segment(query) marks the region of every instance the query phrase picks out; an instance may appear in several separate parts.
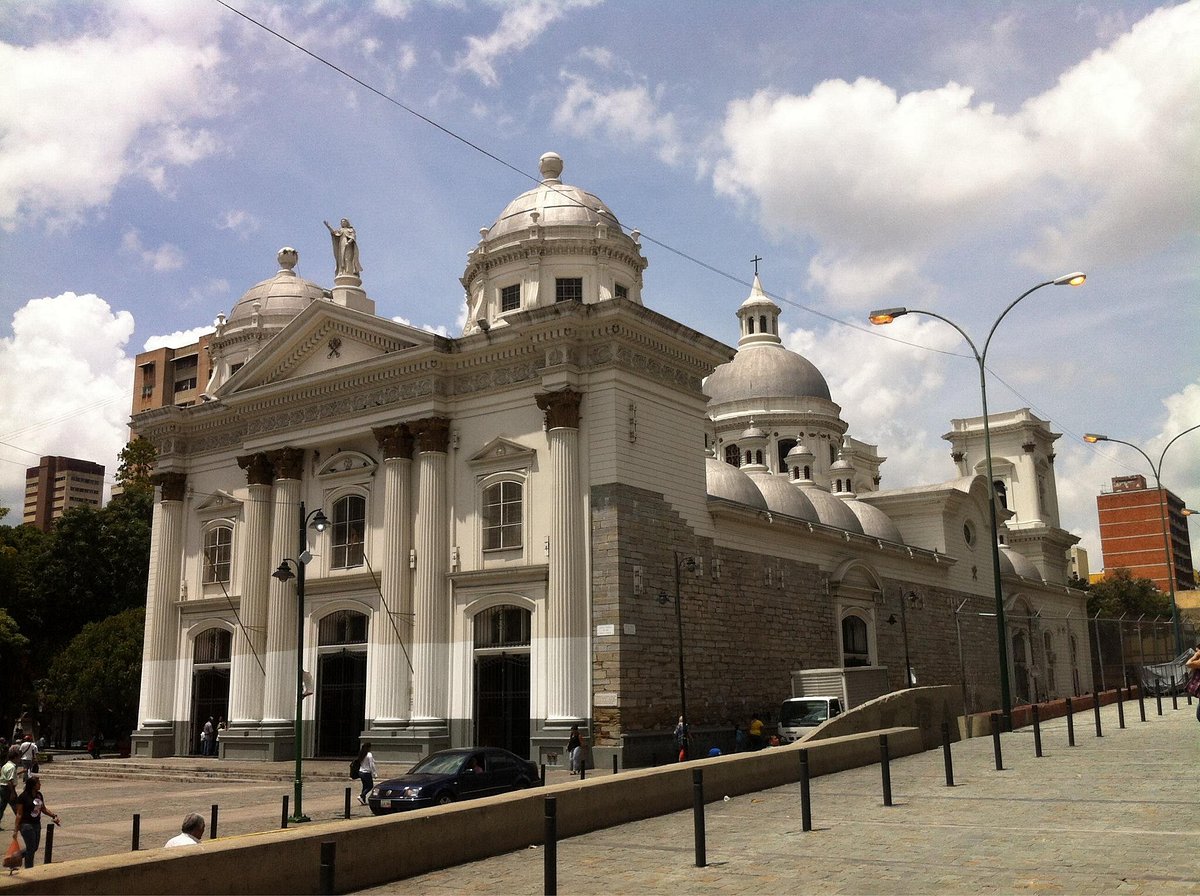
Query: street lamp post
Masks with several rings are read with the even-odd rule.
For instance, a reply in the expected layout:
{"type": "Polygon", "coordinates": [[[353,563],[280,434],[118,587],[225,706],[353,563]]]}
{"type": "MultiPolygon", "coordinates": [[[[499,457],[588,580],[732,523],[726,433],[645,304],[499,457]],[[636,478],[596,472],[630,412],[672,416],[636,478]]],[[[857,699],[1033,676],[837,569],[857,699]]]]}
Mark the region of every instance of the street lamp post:
{"type": "Polygon", "coordinates": [[[987,402],[986,377],[986,357],[993,336],[1000,323],[1015,306],[1034,291],[1050,285],[1082,286],[1087,276],[1081,272],[1075,272],[1036,285],[1023,293],[1005,308],[990,328],[981,353],[969,336],[958,324],[935,312],[902,307],[878,310],[868,315],[871,323],[877,325],[890,324],[895,318],[908,314],[921,314],[939,319],[959,332],[971,349],[979,368],[985,455],[989,497],[989,513],[994,592],[997,623],[997,636],[1000,670],[1002,711],[1007,723],[1011,725],[1012,700],[1009,678],[1006,626],[1000,568],[998,521],[987,402]]]}
{"type": "Polygon", "coordinates": [[[303,699],[305,695],[303,664],[305,607],[305,569],[312,556],[307,549],[306,529],[310,524],[315,531],[322,532],[330,524],[320,508],[308,514],[302,501],[299,506],[298,551],[296,559],[285,558],[272,576],[283,582],[296,578],[297,610],[296,662],[296,700],[294,724],[294,796],[293,813],[289,820],[293,822],[306,822],[310,820],[303,812],[303,758],[302,754],[303,734],[303,699]],[[295,563],[296,569],[294,575],[288,561],[295,563]]]}
{"type": "MultiPolygon", "coordinates": [[[[695,558],[690,555],[681,558],[679,552],[674,551],[674,597],[678,644],[678,666],[681,715],[684,737],[681,749],[685,760],[691,757],[687,738],[689,722],[686,701],[686,691],[684,661],[684,646],[681,607],[681,569],[685,564],[691,573],[697,568],[695,558]]],[[[658,602],[663,605],[669,600],[664,591],[658,594],[658,602]]]]}
{"type": "Polygon", "coordinates": [[[1175,646],[1175,656],[1179,656],[1184,650],[1181,620],[1176,601],[1175,571],[1169,533],[1168,510],[1166,496],[1161,480],[1161,472],[1167,450],[1181,437],[1200,428],[1200,423],[1175,435],[1164,448],[1156,465],[1142,448],[1132,443],[1102,434],[1088,433],[1084,434],[1084,441],[1093,444],[1104,441],[1122,444],[1132,448],[1142,455],[1150,466],[1153,473],[1159,498],[1160,519],[1164,550],[1164,561],[1166,568],[1175,646]]]}

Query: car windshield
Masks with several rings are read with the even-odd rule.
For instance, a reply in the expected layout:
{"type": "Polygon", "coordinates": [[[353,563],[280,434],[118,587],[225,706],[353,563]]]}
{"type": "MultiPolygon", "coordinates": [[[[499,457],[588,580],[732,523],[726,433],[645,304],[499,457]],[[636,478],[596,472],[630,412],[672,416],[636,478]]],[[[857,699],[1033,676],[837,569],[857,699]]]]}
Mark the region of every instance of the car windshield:
{"type": "Polygon", "coordinates": [[[449,754],[434,754],[424,759],[411,769],[409,773],[436,774],[452,774],[457,772],[463,764],[465,757],[462,753],[451,753],[449,754]]]}
{"type": "Polygon", "coordinates": [[[780,724],[787,726],[792,725],[815,725],[827,719],[828,715],[828,705],[826,701],[820,700],[800,700],[783,703],[780,716],[780,724]]]}

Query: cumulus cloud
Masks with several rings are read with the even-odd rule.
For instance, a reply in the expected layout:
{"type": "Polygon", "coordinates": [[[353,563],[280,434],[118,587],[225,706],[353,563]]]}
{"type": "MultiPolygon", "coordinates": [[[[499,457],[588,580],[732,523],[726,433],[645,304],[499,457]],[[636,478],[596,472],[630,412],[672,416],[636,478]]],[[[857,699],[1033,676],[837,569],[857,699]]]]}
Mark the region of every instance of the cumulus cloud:
{"type": "Polygon", "coordinates": [[[125,253],[137,256],[145,267],[158,272],[177,270],[183,266],[185,259],[181,250],[175,245],[166,242],[155,248],[151,249],[147,248],[142,244],[139,232],[131,227],[122,234],[121,249],[125,253]]]}
{"type": "Polygon", "coordinates": [[[1155,11],[1120,38],[1064,74],[1055,85],[1008,116],[977,100],[971,88],[956,84],[902,94],[875,79],[823,81],[804,96],[764,91],[729,104],[723,127],[724,151],[712,170],[716,191],[755,204],[763,226],[779,240],[810,236],[819,244],[810,269],[811,283],[848,308],[910,285],[934,254],[950,252],[961,239],[986,239],[1020,221],[1037,235],[1024,253],[1027,263],[1054,268],[1069,258],[1130,257],[1163,248],[1184,233],[1196,233],[1200,218],[1194,198],[1194,173],[1200,166],[1200,10],[1197,2],[1155,11]]]}
{"type": "Polygon", "coordinates": [[[216,332],[213,326],[203,326],[195,328],[164,335],[152,336],[145,341],[142,351],[149,351],[159,348],[178,348],[196,343],[201,336],[216,332]]]}
{"type": "Polygon", "coordinates": [[[466,38],[467,50],[456,58],[456,70],[473,72],[486,86],[496,86],[500,81],[495,66],[496,60],[512,53],[521,51],[537,40],[548,27],[572,10],[595,5],[600,0],[520,0],[501,5],[504,10],[494,32],[484,36],[470,36],[466,38]]]}
{"type": "Polygon", "coordinates": [[[217,222],[218,229],[236,231],[244,238],[250,234],[258,231],[262,225],[258,218],[249,212],[242,209],[231,209],[222,214],[217,222]]]}
{"type": "Polygon", "coordinates": [[[131,2],[94,10],[81,33],[38,37],[34,6],[24,13],[14,5],[5,14],[30,17],[30,44],[0,43],[0,69],[5,72],[5,88],[0,94],[0,224],[8,232],[32,219],[55,225],[73,224],[90,209],[107,204],[118,184],[130,176],[143,178],[160,190],[169,190],[170,169],[191,164],[217,151],[220,143],[197,122],[216,114],[232,92],[215,74],[222,56],[212,37],[212,16],[178,6],[131,2]]]}
{"type": "Polygon", "coordinates": [[[624,144],[632,143],[653,146],[662,161],[671,165],[678,160],[682,147],[682,140],[674,116],[660,110],[660,98],[643,85],[607,90],[594,86],[590,80],[578,75],[564,72],[561,78],[568,84],[554,115],[555,126],[576,137],[585,137],[601,131],[611,139],[624,144]]]}
{"type": "Polygon", "coordinates": [[[124,351],[134,329],[134,318],[126,311],[115,312],[105,301],[94,295],[69,293],[29,301],[12,316],[11,335],[0,338],[0,389],[6,397],[0,405],[1,456],[11,462],[0,464],[0,504],[19,509],[24,486],[24,465],[32,465],[40,455],[68,455],[105,464],[109,479],[115,471],[116,457],[128,437],[133,361],[124,351]]]}

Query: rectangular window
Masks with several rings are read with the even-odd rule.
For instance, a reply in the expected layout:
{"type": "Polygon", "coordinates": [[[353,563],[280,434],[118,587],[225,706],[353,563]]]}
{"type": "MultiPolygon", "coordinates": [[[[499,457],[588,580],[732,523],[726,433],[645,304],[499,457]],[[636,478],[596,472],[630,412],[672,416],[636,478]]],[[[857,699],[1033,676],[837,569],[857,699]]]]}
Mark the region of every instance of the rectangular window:
{"type": "Polygon", "coordinates": [[[515,284],[506,286],[501,289],[501,312],[509,312],[519,310],[521,306],[521,295],[520,284],[515,284]]]}
{"type": "Polygon", "coordinates": [[[556,288],[555,299],[556,303],[571,301],[582,301],[583,297],[583,283],[582,278],[558,278],[556,281],[556,288]]]}
{"type": "Polygon", "coordinates": [[[623,284],[617,283],[614,287],[614,294],[617,299],[628,299],[628,288],[623,284]]]}
{"type": "Polygon", "coordinates": [[[231,563],[232,526],[216,526],[205,533],[202,584],[228,583],[230,579],[231,563]]]}
{"type": "Polygon", "coordinates": [[[332,533],[332,568],[339,569],[363,566],[365,549],[365,498],[353,494],[338,500],[334,506],[332,533]]]}
{"type": "Polygon", "coordinates": [[[504,481],[486,488],[483,493],[483,524],[484,550],[498,550],[520,548],[522,544],[523,514],[523,496],[521,483],[514,481],[504,481]]]}

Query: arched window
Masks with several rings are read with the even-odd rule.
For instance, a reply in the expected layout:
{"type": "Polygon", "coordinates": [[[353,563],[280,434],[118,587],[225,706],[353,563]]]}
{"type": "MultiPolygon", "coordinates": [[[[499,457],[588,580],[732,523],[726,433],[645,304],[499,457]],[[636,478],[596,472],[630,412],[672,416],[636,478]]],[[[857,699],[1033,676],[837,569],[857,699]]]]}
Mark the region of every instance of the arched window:
{"type": "Polygon", "coordinates": [[[778,465],[777,469],[782,472],[788,469],[786,458],[789,452],[796,446],[796,439],[780,439],[777,444],[778,465]]]}
{"type": "Polygon", "coordinates": [[[763,453],[760,449],[755,452],[756,464],[761,465],[763,464],[763,453]]]}
{"type": "Polygon", "coordinates": [[[332,568],[341,569],[363,566],[364,558],[366,514],[365,512],[366,500],[360,495],[347,495],[334,503],[332,534],[332,568]]]}
{"type": "Polygon", "coordinates": [[[322,618],[318,626],[318,646],[325,646],[357,644],[367,643],[367,615],[350,610],[337,610],[322,618]]]}
{"type": "Polygon", "coordinates": [[[523,519],[523,484],[515,480],[503,480],[485,488],[482,495],[483,550],[503,550],[516,549],[522,547],[523,519]]]}
{"type": "Polygon", "coordinates": [[[805,465],[803,469],[803,478],[806,480],[812,480],[811,470],[811,466],[805,465]]]}
{"type": "Polygon", "coordinates": [[[867,623],[859,615],[847,615],[842,620],[842,641],[843,667],[861,667],[870,665],[869,640],[867,623]]]}
{"type": "Polygon", "coordinates": [[[994,483],[995,492],[1003,508],[1008,508],[1007,487],[1006,483],[1002,480],[997,479],[994,483]]]}
{"type": "Polygon", "coordinates": [[[531,629],[531,612],[520,607],[511,605],[490,607],[474,616],[474,640],[476,649],[526,646],[530,645],[531,629]]]}
{"type": "Polygon", "coordinates": [[[194,664],[199,665],[226,663],[230,662],[231,656],[231,632],[218,628],[209,628],[199,633],[196,637],[194,643],[194,664]]]}
{"type": "Polygon", "coordinates": [[[764,333],[768,332],[767,316],[763,315],[759,317],[760,325],[760,331],[764,333]]]}
{"type": "Polygon", "coordinates": [[[736,467],[740,466],[740,448],[735,444],[730,444],[725,447],[725,462],[736,467]]]}
{"type": "Polygon", "coordinates": [[[233,526],[223,524],[212,527],[205,532],[204,539],[202,565],[202,584],[226,583],[230,582],[232,540],[233,526]]]}
{"type": "Polygon", "coordinates": [[[755,325],[753,317],[748,317],[746,321],[748,334],[753,334],[755,325]]]}

